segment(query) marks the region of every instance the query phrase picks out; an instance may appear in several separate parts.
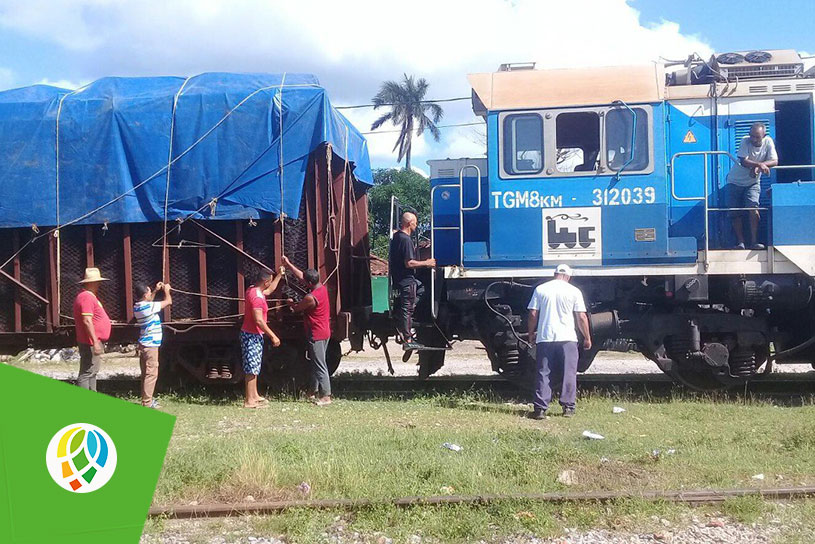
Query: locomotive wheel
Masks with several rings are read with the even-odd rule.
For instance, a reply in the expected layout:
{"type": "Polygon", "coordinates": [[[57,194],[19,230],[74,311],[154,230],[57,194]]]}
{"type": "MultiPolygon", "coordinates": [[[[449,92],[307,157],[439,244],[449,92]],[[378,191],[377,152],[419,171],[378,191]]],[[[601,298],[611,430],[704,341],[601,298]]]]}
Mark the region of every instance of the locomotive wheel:
{"type": "Polygon", "coordinates": [[[421,351],[418,355],[419,365],[418,373],[419,379],[424,380],[428,378],[442,367],[444,363],[446,352],[433,350],[431,351],[421,351]]]}
{"type": "Polygon", "coordinates": [[[711,371],[698,371],[676,363],[674,362],[670,370],[662,370],[676,382],[680,383],[691,389],[698,391],[716,391],[726,389],[728,385],[719,380],[711,371]]]}
{"type": "MultiPolygon", "coordinates": [[[[423,381],[443,367],[445,361],[446,351],[440,350],[418,351],[418,376],[423,381]]],[[[430,327],[421,327],[417,328],[416,339],[420,344],[433,347],[443,347],[447,345],[447,341],[435,326],[430,327]]]]}

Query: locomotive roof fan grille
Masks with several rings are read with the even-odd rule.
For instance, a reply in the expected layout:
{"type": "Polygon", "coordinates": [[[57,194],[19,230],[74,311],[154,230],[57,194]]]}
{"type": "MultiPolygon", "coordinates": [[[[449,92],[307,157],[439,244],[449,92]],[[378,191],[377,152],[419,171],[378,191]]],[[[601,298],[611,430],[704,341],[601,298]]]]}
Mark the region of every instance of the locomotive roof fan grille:
{"type": "Polygon", "coordinates": [[[710,63],[720,73],[722,78],[730,81],[763,78],[790,78],[799,77],[803,72],[803,63],[795,50],[778,50],[776,51],[765,51],[731,52],[715,55],[711,59],[710,63]]]}
{"type": "Polygon", "coordinates": [[[706,61],[695,54],[690,56],[686,61],[668,61],[667,66],[685,65],[667,75],[668,86],[679,85],[688,85],[709,84],[715,81],[737,81],[774,78],[789,78],[812,77],[809,73],[804,74],[804,64],[796,50],[755,50],[719,53],[713,55],[706,61]]]}

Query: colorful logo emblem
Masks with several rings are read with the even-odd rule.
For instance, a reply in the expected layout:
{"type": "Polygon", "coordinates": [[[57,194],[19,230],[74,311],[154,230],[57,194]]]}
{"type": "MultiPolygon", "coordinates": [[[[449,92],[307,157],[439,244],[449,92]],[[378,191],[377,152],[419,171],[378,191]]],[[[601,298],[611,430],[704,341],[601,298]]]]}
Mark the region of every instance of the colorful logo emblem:
{"type": "Polygon", "coordinates": [[[46,453],[46,465],[53,480],[61,487],[69,491],[79,493],[87,493],[100,489],[111,479],[117,465],[117,455],[115,446],[109,435],[99,427],[84,423],[76,423],[63,428],[54,435],[49,444],[46,453]]]}

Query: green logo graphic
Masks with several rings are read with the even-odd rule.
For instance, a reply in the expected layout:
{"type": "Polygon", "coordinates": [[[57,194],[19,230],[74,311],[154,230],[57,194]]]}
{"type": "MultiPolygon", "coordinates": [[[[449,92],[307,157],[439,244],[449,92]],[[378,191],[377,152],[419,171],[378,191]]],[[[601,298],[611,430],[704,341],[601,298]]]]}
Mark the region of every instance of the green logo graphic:
{"type": "Polygon", "coordinates": [[[106,395],[92,392],[11,366],[0,364],[0,544],[33,544],[56,542],[63,544],[137,544],[140,539],[175,421],[174,416],[106,395]]]}
{"type": "Polygon", "coordinates": [[[64,427],[53,436],[46,451],[46,465],[53,480],[64,489],[78,493],[88,493],[100,489],[112,478],[117,462],[117,454],[115,446],[107,433],[100,428],[90,424],[76,423],[64,427]]]}

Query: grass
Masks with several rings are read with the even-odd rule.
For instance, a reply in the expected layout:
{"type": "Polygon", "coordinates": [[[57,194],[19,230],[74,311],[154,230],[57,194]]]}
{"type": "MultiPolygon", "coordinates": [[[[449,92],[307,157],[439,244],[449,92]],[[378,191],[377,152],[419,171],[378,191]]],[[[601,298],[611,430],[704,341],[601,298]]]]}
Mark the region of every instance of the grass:
{"type": "MultiPolygon", "coordinates": [[[[179,417],[153,501],[159,505],[239,501],[305,498],[298,486],[305,481],[312,487],[308,498],[358,498],[385,499],[405,496],[564,491],[771,487],[815,484],[815,405],[810,399],[796,407],[780,407],[763,401],[740,401],[694,396],[657,399],[626,398],[591,394],[579,399],[577,418],[555,417],[539,422],[524,418],[525,406],[472,395],[430,396],[408,399],[339,400],[324,409],[288,398],[274,399],[267,409],[242,410],[238,397],[162,396],[162,407],[179,417]],[[575,470],[578,483],[568,488],[556,480],[562,470],[575,470]],[[580,436],[584,429],[603,434],[607,439],[593,442],[580,436]],[[457,453],[441,447],[444,442],[458,443],[464,449],[457,453]],[[611,414],[614,405],[625,406],[625,414],[611,414]],[[765,480],[751,479],[762,472],[765,480]]],[[[688,513],[686,508],[671,504],[626,500],[607,505],[548,505],[526,501],[505,501],[484,506],[457,505],[400,509],[387,505],[349,512],[292,510],[281,515],[207,521],[214,528],[201,534],[220,534],[236,523],[252,534],[284,534],[291,542],[317,542],[339,527],[366,535],[383,533],[401,543],[416,533],[443,542],[488,541],[514,534],[562,535],[564,527],[661,530],[654,517],[674,522],[688,513]]],[[[748,524],[776,515],[792,524],[802,512],[815,520],[810,502],[781,511],[754,497],[727,500],[718,510],[731,519],[748,524]]],[[[158,519],[147,524],[145,534],[162,533],[165,523],[158,519]]],[[[784,543],[810,542],[790,533],[784,543]]]]}
{"type": "Polygon", "coordinates": [[[678,398],[662,403],[631,402],[599,396],[581,399],[576,419],[553,417],[543,423],[525,419],[516,406],[472,397],[446,396],[401,400],[339,401],[327,409],[289,400],[274,402],[267,408],[249,412],[239,407],[237,399],[224,399],[214,405],[204,398],[162,398],[163,408],[179,417],[155,496],[156,504],[242,500],[249,494],[257,500],[302,498],[297,485],[306,481],[311,487],[310,498],[362,498],[383,499],[412,495],[469,494],[555,491],[568,489],[556,481],[561,470],[574,470],[578,478],[571,491],[667,489],[815,484],[815,406],[778,407],[762,402],[718,402],[678,398]],[[580,437],[584,429],[606,435],[605,441],[591,441],[580,437]],[[446,441],[462,445],[462,452],[453,452],[441,447],[446,441]],[[613,416],[611,406],[622,403],[628,411],[613,416]],[[765,481],[751,480],[752,474],[765,473],[765,481]]]}

